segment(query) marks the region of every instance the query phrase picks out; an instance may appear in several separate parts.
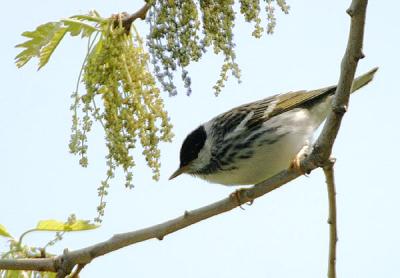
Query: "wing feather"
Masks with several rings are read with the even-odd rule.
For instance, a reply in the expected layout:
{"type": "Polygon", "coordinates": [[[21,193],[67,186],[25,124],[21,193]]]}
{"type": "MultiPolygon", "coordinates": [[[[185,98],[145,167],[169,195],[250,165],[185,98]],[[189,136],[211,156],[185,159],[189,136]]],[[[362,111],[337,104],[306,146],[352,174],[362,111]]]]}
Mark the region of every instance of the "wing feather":
{"type": "Polygon", "coordinates": [[[251,103],[246,105],[247,108],[251,107],[251,109],[254,113],[252,118],[247,122],[247,126],[250,127],[257,126],[261,124],[271,118],[285,112],[302,106],[308,104],[314,100],[320,99],[321,97],[329,95],[335,93],[336,86],[331,86],[325,88],[309,91],[300,91],[290,92],[283,94],[277,95],[258,101],[251,103]]]}

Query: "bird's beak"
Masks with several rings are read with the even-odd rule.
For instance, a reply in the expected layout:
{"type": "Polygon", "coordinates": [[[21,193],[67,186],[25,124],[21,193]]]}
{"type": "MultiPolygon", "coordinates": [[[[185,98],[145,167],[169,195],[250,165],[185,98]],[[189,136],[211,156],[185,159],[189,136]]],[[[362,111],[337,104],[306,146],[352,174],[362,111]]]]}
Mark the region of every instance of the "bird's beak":
{"type": "Polygon", "coordinates": [[[171,180],[180,175],[184,173],[188,170],[188,165],[184,166],[183,166],[177,169],[169,178],[169,180],[171,180]]]}

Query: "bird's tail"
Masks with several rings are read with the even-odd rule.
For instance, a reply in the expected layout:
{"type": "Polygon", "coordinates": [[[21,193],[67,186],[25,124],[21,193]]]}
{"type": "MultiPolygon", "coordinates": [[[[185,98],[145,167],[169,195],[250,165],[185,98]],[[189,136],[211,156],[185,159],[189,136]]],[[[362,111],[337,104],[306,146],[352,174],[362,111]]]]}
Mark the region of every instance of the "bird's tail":
{"type": "Polygon", "coordinates": [[[369,71],[354,79],[351,90],[351,94],[352,93],[366,85],[373,80],[374,74],[377,72],[378,68],[377,66],[369,71]]]}

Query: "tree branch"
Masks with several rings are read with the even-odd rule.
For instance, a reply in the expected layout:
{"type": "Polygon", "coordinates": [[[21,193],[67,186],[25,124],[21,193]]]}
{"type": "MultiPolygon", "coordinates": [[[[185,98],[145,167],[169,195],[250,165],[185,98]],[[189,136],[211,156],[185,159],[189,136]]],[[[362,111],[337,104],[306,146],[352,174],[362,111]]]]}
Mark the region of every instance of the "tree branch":
{"type": "Polygon", "coordinates": [[[314,150],[312,154],[312,160],[316,161],[318,166],[324,166],[324,163],[329,160],[332,150],[334,141],[338,133],[344,113],[346,112],[348,105],[350,92],[358,61],[364,57],[362,50],[363,42],[366,11],[368,0],[353,0],[347,12],[351,18],[350,31],[346,50],[341,62],[341,71],[332,106],[332,111],[328,116],[322,131],[314,146],[314,150]]]}
{"type": "Polygon", "coordinates": [[[336,278],[336,245],[338,240],[337,235],[337,229],[336,206],[336,196],[334,176],[334,160],[331,160],[331,163],[329,163],[323,168],[326,179],[327,189],[328,193],[329,207],[329,214],[328,223],[330,228],[329,249],[328,272],[328,278],[336,278]]]}
{"type": "Polygon", "coordinates": [[[132,23],[137,19],[145,20],[147,13],[151,6],[152,5],[148,3],[144,3],[146,4],[140,9],[134,13],[130,14],[129,14],[125,12],[118,14],[116,14],[112,16],[115,20],[116,26],[120,21],[124,28],[127,34],[128,32],[129,34],[131,27],[132,23]]]}
{"type": "Polygon", "coordinates": [[[83,265],[88,263],[93,259],[124,247],[143,241],[154,238],[161,240],[167,235],[208,218],[236,208],[240,205],[251,201],[265,194],[298,177],[302,174],[292,169],[288,169],[283,171],[267,180],[248,189],[238,191],[240,204],[234,192],[230,196],[219,201],[192,211],[187,211],[181,216],[163,223],[135,231],[115,235],[108,240],[99,243],[85,248],[72,251],[64,250],[63,255],[51,258],[7,260],[0,260],[0,269],[31,270],[58,272],[60,277],[64,277],[71,272],[73,267],[80,264],[83,265]]]}
{"type": "Polygon", "coordinates": [[[45,271],[49,271],[56,272],[56,268],[54,264],[54,260],[50,258],[42,259],[38,259],[34,258],[36,259],[0,259],[0,270],[26,270],[45,271]]]}
{"type": "MultiPolygon", "coordinates": [[[[292,169],[287,169],[263,182],[248,189],[244,189],[237,192],[240,203],[233,193],[227,198],[211,204],[185,213],[181,216],[163,223],[135,231],[115,235],[108,240],[85,248],[69,252],[65,250],[63,255],[51,258],[8,260],[0,260],[0,269],[33,270],[57,272],[57,277],[61,278],[69,274],[76,265],[85,265],[95,258],[135,243],[154,238],[161,240],[167,235],[208,218],[228,211],[240,205],[251,201],[285,184],[302,174],[292,169]]],[[[338,132],[343,115],[348,105],[350,90],[358,61],[362,56],[362,44],[367,0],[353,0],[351,5],[347,12],[352,17],[349,38],[347,48],[341,64],[341,73],[334,99],[332,111],[330,112],[321,134],[317,140],[312,153],[301,164],[302,170],[307,173],[318,167],[327,165],[334,141],[338,132]]],[[[142,8],[144,15],[149,7],[145,8],[147,4],[142,8]]],[[[142,18],[135,13],[131,18],[142,18]]]]}

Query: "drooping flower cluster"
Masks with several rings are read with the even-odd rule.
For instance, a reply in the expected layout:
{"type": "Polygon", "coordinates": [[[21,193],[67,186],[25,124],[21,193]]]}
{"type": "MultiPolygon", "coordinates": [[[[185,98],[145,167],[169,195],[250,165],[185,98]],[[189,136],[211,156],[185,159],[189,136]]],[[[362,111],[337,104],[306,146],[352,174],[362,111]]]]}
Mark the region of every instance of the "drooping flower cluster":
{"type": "MultiPolygon", "coordinates": [[[[187,90],[187,95],[191,93],[191,82],[186,67],[193,61],[198,61],[208,48],[212,48],[215,54],[222,54],[224,58],[219,77],[214,87],[215,94],[220,93],[230,73],[240,81],[240,70],[236,60],[233,30],[235,19],[234,0],[176,0],[172,1],[166,0],[149,0],[148,3],[152,5],[147,18],[150,28],[150,33],[147,41],[157,78],[160,82],[163,89],[171,95],[176,95],[177,91],[174,82],[174,72],[180,68],[183,82],[187,90]]],[[[255,28],[252,34],[255,38],[260,38],[264,30],[261,26],[260,7],[260,0],[240,0],[240,12],[244,15],[246,22],[255,22],[255,28]]],[[[267,0],[265,6],[267,17],[267,33],[272,33],[276,23],[273,0],[267,0]]],[[[276,3],[284,13],[288,13],[289,6],[287,6],[285,0],[277,0],[276,3]]]]}
{"type": "Polygon", "coordinates": [[[132,35],[123,28],[110,21],[101,32],[101,37],[88,55],[83,72],[83,81],[87,91],[81,96],[76,91],[73,95],[74,101],[72,106],[73,114],[73,122],[70,146],[71,152],[81,155],[80,162],[82,166],[87,166],[87,138],[86,134],[90,131],[93,121],[100,121],[104,129],[108,153],[106,158],[108,167],[107,176],[98,189],[101,200],[98,210],[100,218],[104,212],[105,203],[103,199],[109,185],[109,181],[114,175],[115,168],[121,166],[126,174],[126,187],[132,187],[132,168],[135,164],[132,153],[138,138],[143,149],[143,154],[148,165],[152,170],[154,179],[159,180],[160,161],[160,151],[157,144],[161,141],[170,141],[172,137],[171,126],[167,113],[164,108],[163,101],[154,79],[148,68],[148,54],[144,51],[141,39],[138,34],[132,35]],[[80,122],[79,116],[83,115],[80,122]]]}
{"type": "Polygon", "coordinates": [[[187,94],[191,93],[190,84],[190,79],[185,68],[190,62],[199,60],[203,51],[199,36],[200,24],[197,7],[193,0],[177,0],[175,1],[152,1],[153,7],[148,11],[147,21],[150,25],[150,32],[147,42],[156,74],[156,76],[160,82],[163,89],[171,95],[177,95],[176,87],[173,81],[173,72],[180,68],[184,85],[187,89],[187,94]]]}

